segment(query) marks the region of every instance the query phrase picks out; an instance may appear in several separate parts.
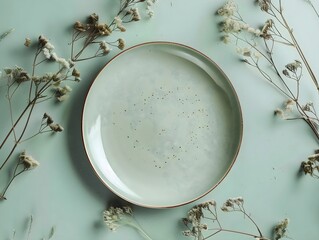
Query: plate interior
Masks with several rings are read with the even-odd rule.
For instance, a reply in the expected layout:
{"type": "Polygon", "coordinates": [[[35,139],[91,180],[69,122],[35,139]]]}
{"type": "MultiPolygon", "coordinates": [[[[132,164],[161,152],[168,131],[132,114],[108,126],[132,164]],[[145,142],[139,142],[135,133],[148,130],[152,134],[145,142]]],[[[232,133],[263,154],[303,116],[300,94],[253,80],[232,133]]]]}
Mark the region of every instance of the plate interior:
{"type": "Polygon", "coordinates": [[[218,67],[209,59],[197,51],[182,45],[170,43],[149,43],[134,47],[120,54],[108,63],[96,78],[89,90],[84,106],[82,124],[82,131],[84,144],[88,157],[99,178],[116,194],[132,203],[149,207],[167,207],[180,205],[197,199],[213,189],[223,178],[229,170],[235,160],[240,145],[242,134],[242,120],[240,107],[238,99],[230,82],[218,67]]]}

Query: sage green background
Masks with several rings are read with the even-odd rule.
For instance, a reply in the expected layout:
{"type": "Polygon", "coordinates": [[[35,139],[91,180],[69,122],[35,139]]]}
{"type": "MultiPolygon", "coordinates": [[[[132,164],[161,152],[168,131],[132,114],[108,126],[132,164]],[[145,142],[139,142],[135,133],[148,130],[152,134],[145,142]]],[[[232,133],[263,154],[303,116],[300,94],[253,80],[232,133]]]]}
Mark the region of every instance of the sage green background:
{"type": "MultiPolygon", "coordinates": [[[[270,85],[260,78],[257,72],[240,62],[234,46],[227,46],[220,42],[220,35],[217,24],[220,20],[214,13],[225,1],[201,0],[192,1],[178,0],[159,0],[154,7],[155,14],[154,18],[127,25],[127,32],[112,36],[125,38],[128,47],[144,42],[161,40],[182,43],[197,49],[213,59],[224,71],[234,85],[241,103],[244,121],[244,135],[241,150],[234,166],[224,181],[212,192],[198,202],[214,198],[220,205],[229,197],[243,196],[246,209],[255,219],[265,234],[269,235],[274,224],[286,217],[290,219],[288,235],[293,239],[317,239],[319,234],[319,203],[318,180],[298,174],[299,164],[317,148],[318,144],[304,122],[291,121],[287,122],[274,118],[273,110],[282,104],[285,99],[270,85]]],[[[16,239],[26,239],[28,220],[31,214],[34,220],[30,239],[40,239],[47,236],[52,226],[57,229],[53,239],[68,240],[108,239],[113,240],[137,240],[141,237],[131,228],[123,228],[114,233],[110,232],[103,224],[102,213],[109,203],[117,199],[96,177],[86,158],[81,139],[81,113],[85,95],[91,82],[103,66],[118,51],[114,50],[110,56],[77,64],[83,79],[81,83],[72,85],[73,90],[70,98],[62,104],[44,103],[36,113],[40,120],[43,112],[48,112],[65,127],[65,131],[56,136],[44,135],[19,146],[20,151],[25,149],[41,163],[40,167],[18,178],[8,193],[8,200],[0,203],[0,239],[8,240],[16,229],[16,239]]],[[[84,20],[86,16],[94,12],[100,15],[101,20],[110,20],[118,10],[118,0],[70,0],[66,1],[30,0],[0,0],[0,33],[15,27],[15,31],[0,43],[0,68],[18,65],[30,70],[33,55],[31,50],[23,46],[25,36],[35,40],[42,33],[55,45],[57,54],[68,59],[70,50],[71,26],[77,20],[84,20]]],[[[172,209],[157,210],[134,207],[136,218],[154,240],[167,240],[186,239],[180,234],[183,227],[180,220],[195,203],[172,209]]],[[[318,32],[319,22],[306,1],[299,0],[284,1],[287,17],[310,62],[315,65],[318,61],[318,32]]],[[[251,1],[237,0],[240,10],[248,20],[257,25],[263,23],[266,18],[251,1]]],[[[0,87],[0,140],[9,126],[8,111],[4,96],[6,88],[0,87]]],[[[242,217],[236,218],[226,215],[223,219],[226,227],[240,229],[245,221],[242,217]]],[[[304,100],[319,101],[310,82],[304,85],[302,94],[307,96],[304,100]]],[[[283,56],[282,65],[298,57],[275,52],[283,56]]],[[[229,235],[224,239],[246,239],[229,235]]],[[[36,119],[29,125],[33,128],[38,127],[36,119]]],[[[1,182],[6,179],[6,173],[1,173],[1,182]]],[[[143,14],[144,4],[139,11],[143,14]]]]}

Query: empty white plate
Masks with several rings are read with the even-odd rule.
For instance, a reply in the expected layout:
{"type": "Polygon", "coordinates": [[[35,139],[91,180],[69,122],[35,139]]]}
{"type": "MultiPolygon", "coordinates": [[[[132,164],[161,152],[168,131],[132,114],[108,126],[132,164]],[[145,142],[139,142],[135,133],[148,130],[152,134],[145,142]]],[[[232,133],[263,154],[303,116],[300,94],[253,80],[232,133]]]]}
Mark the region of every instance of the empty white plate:
{"type": "Polygon", "coordinates": [[[242,118],[240,106],[237,96],[229,80],[213,61],[194,49],[177,43],[159,42],[152,42],[139,45],[126,50],[115,57],[103,68],[89,89],[84,106],[82,120],[82,132],[84,145],[89,161],[100,179],[109,189],[122,198],[134,204],[152,208],[173,207],[188,203],[202,197],[218,185],[228,172],[232,166],[239,150],[242,136],[242,118]]]}

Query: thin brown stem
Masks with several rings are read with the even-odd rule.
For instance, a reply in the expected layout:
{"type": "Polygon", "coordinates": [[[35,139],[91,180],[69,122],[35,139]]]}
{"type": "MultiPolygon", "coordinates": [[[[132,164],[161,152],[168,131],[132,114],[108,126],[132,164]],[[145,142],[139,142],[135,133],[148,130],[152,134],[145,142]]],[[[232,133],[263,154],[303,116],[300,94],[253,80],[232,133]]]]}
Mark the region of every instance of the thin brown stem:
{"type": "Polygon", "coordinates": [[[4,189],[1,195],[0,196],[0,200],[2,199],[6,200],[6,199],[5,195],[11,185],[16,178],[21,174],[26,171],[26,168],[24,168],[20,171],[17,174],[17,170],[20,164],[20,161],[18,161],[16,165],[12,176],[10,180],[4,189]]]}
{"type": "Polygon", "coordinates": [[[205,239],[207,239],[221,232],[227,232],[237,234],[248,236],[255,238],[255,239],[259,237],[260,238],[261,236],[263,240],[272,240],[261,235],[260,236],[246,232],[239,231],[235,230],[220,228],[216,228],[214,229],[210,229],[208,230],[217,231],[213,233],[204,238],[205,239]]]}
{"type": "Polygon", "coordinates": [[[29,123],[31,116],[32,113],[35,105],[36,100],[35,98],[30,107],[30,108],[25,124],[19,137],[15,143],[7,157],[3,163],[1,164],[0,169],[0,170],[3,169],[3,168],[8,161],[11,157],[15,150],[19,142],[23,137],[29,123]]]}
{"type": "Polygon", "coordinates": [[[291,29],[285,17],[284,17],[281,0],[279,1],[280,7],[279,13],[283,22],[294,45],[295,46],[298,53],[302,60],[305,65],[308,72],[315,85],[316,88],[319,92],[319,85],[316,77],[303,52],[291,29]]]}

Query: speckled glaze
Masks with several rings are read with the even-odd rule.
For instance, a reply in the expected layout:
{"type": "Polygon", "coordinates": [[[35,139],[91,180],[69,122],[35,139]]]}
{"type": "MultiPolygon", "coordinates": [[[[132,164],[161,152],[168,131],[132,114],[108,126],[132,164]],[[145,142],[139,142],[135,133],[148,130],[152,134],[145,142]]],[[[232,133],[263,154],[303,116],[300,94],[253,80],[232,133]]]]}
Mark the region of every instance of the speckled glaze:
{"type": "Polygon", "coordinates": [[[189,47],[177,43],[159,42],[152,42],[133,47],[118,55],[105,66],[93,83],[87,95],[83,111],[82,130],[84,145],[89,159],[95,171],[103,183],[115,193],[126,200],[138,205],[157,208],[178,206],[195,200],[204,195],[216,187],[230,169],[237,155],[240,146],[242,135],[242,124],[241,111],[238,99],[229,80],[213,62],[201,53],[189,47]]]}

